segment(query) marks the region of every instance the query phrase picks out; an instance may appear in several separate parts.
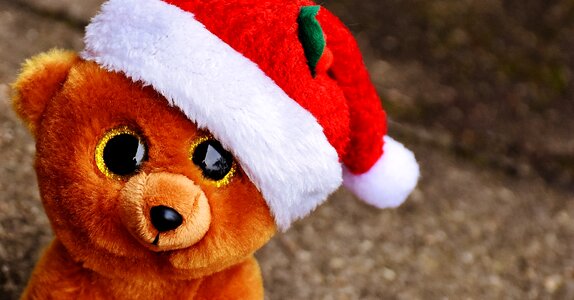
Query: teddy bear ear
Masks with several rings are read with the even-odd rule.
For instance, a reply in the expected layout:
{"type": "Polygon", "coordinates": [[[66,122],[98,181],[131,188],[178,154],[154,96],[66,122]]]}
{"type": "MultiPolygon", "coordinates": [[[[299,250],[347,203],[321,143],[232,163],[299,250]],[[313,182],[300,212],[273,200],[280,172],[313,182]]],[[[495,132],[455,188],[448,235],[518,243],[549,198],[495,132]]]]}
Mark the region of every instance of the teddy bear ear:
{"type": "Polygon", "coordinates": [[[13,107],[22,120],[27,124],[32,134],[36,135],[36,131],[48,102],[58,93],[66,79],[71,68],[79,59],[75,52],[55,49],[50,51],[40,54],[27,60],[23,65],[21,72],[16,81],[12,86],[13,90],[12,98],[13,102],[13,107]]]}

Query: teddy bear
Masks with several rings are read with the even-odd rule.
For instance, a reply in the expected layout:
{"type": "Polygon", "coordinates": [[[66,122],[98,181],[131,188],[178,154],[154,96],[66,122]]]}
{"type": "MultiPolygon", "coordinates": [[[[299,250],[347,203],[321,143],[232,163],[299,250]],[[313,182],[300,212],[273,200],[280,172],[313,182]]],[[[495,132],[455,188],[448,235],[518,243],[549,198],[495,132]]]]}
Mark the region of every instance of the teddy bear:
{"type": "Polygon", "coordinates": [[[42,202],[55,235],[32,274],[22,299],[263,299],[262,275],[253,254],[278,232],[286,230],[295,221],[309,214],[342,184],[361,199],[379,208],[399,206],[414,188],[420,173],[413,153],[387,135],[386,116],[362,60],[356,41],[342,22],[324,8],[306,0],[108,0],[86,28],[85,49],[80,53],[54,49],[28,60],[14,85],[13,106],[36,139],[36,170],[42,202]]]}

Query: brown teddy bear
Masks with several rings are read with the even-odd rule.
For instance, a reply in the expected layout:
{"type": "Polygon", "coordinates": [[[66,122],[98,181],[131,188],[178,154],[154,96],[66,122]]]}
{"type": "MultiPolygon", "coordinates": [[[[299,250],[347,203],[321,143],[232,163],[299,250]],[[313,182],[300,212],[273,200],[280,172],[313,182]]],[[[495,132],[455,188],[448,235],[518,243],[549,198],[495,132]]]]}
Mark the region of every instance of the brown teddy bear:
{"type": "Polygon", "coordinates": [[[310,1],[260,0],[165,1],[159,0],[109,0],[87,28],[85,50],[80,54],[55,49],[28,61],[14,87],[14,106],[37,140],[36,168],[42,200],[56,236],[34,271],[23,299],[263,299],[261,272],[252,254],[270,240],[277,229],[284,230],[294,221],[308,214],[343,183],[365,201],[379,207],[398,206],[415,186],[419,170],[412,153],[386,135],[385,114],[366,71],[354,39],[337,18],[310,1]]]}

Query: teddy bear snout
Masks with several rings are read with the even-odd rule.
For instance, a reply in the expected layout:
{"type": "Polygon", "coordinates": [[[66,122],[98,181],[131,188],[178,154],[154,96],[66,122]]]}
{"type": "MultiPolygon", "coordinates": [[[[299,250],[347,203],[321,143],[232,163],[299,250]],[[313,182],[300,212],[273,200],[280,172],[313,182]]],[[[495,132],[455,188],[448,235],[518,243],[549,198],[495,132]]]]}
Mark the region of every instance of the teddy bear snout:
{"type": "Polygon", "coordinates": [[[200,241],[206,234],[211,224],[211,210],[206,196],[202,189],[190,179],[182,175],[169,173],[154,173],[148,174],[142,173],[130,178],[120,193],[120,208],[121,220],[130,233],[145,247],[155,252],[182,249],[190,247],[200,241]]]}

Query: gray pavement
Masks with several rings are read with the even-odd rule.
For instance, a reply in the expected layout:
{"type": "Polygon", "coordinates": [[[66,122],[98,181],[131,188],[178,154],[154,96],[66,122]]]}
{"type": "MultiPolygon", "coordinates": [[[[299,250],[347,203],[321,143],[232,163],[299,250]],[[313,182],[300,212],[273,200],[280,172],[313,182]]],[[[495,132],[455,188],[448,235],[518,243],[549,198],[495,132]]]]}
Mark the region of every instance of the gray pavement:
{"type": "MultiPolygon", "coordinates": [[[[476,155],[461,155],[456,146],[457,135],[446,129],[416,121],[408,116],[391,122],[391,130],[414,150],[420,161],[423,176],[419,187],[405,205],[396,210],[379,211],[361,203],[344,190],[339,191],[312,215],[296,224],[289,232],[279,235],[257,254],[262,267],[267,299],[574,299],[574,197],[567,178],[564,184],[555,184],[533,167],[530,161],[523,161],[520,174],[509,173],[498,164],[486,163],[476,155]]],[[[40,204],[33,168],[34,142],[12,112],[8,101],[9,83],[15,78],[20,63],[33,54],[55,47],[81,50],[81,27],[96,10],[98,1],[32,0],[0,0],[0,299],[17,299],[42,249],[52,239],[49,226],[40,204]]],[[[456,91],[440,82],[424,62],[387,57],[383,59],[363,41],[369,66],[379,87],[395,110],[397,105],[416,106],[421,88],[432,90],[437,98],[444,99],[456,91]]],[[[567,134],[557,129],[556,151],[573,156],[567,134]]],[[[344,1],[330,1],[326,4],[342,12],[344,1]]],[[[563,125],[568,129],[574,122],[563,125]]],[[[523,124],[526,129],[535,125],[523,124]]]]}

